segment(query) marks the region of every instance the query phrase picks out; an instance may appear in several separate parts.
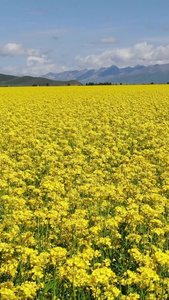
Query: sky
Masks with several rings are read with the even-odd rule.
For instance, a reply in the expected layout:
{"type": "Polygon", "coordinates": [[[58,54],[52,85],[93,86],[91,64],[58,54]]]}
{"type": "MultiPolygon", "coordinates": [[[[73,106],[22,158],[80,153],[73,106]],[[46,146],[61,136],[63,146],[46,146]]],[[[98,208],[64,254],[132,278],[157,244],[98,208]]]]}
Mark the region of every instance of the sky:
{"type": "Polygon", "coordinates": [[[72,70],[97,69],[114,65],[122,67],[141,65],[162,64],[169,63],[169,0],[58,0],[0,0],[0,73],[21,76],[29,75],[34,76],[40,76],[50,72],[57,73],[72,70]]]}

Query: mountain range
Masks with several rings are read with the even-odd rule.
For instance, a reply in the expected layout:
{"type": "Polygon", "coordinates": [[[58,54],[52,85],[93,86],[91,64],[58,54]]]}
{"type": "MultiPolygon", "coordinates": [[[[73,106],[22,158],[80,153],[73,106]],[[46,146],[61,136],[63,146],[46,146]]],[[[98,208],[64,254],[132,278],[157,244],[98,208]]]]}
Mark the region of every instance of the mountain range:
{"type": "Polygon", "coordinates": [[[158,64],[154,65],[144,66],[139,65],[132,67],[120,68],[114,65],[107,68],[93,69],[88,70],[86,69],[78,71],[79,70],[66,71],[59,73],[48,73],[42,76],[42,77],[53,80],[75,80],[79,81],[84,84],[91,82],[99,84],[100,82],[104,83],[105,82],[109,82],[113,84],[148,84],[153,83],[157,84],[168,83],[169,81],[169,64],[158,64]]]}
{"type": "Polygon", "coordinates": [[[155,65],[143,66],[139,65],[132,67],[120,68],[114,65],[107,68],[78,70],[66,71],[59,73],[49,73],[45,74],[40,77],[24,76],[22,77],[11,75],[0,74],[0,86],[59,86],[76,85],[80,85],[88,83],[93,83],[97,84],[101,83],[122,84],[151,84],[149,83],[162,84],[169,83],[169,64],[157,64],[155,65]]]}

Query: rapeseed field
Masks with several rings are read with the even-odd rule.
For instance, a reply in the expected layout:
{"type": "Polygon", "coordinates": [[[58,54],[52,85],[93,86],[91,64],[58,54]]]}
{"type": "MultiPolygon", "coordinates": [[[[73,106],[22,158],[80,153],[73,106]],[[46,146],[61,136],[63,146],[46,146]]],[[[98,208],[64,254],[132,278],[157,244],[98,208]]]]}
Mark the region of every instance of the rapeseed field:
{"type": "Polygon", "coordinates": [[[63,299],[134,300],[139,299],[143,300],[168,299],[169,289],[169,85],[142,85],[138,86],[54,87],[0,88],[0,299],[5,300],[48,299],[59,300],[63,299]]]}

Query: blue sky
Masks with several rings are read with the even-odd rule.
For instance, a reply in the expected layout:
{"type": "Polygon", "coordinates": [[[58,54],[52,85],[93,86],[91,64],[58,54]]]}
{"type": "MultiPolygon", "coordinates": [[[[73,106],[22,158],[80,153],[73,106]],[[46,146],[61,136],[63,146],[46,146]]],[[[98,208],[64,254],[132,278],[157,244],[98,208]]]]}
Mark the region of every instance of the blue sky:
{"type": "Polygon", "coordinates": [[[77,70],[105,67],[116,65],[119,67],[169,63],[169,0],[67,0],[1,0],[0,19],[0,73],[19,75],[30,75],[37,76],[52,72],[56,73],[69,70],[77,70]]]}

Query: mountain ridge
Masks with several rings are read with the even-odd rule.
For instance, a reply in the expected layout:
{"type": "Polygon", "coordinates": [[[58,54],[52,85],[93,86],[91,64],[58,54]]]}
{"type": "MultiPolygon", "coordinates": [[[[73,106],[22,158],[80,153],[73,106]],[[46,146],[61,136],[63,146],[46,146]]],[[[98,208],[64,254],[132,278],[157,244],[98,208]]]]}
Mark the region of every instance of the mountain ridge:
{"type": "Polygon", "coordinates": [[[68,80],[72,79],[77,80],[84,84],[91,82],[95,83],[104,82],[110,82],[116,84],[121,84],[119,83],[128,84],[148,84],[152,83],[160,84],[169,82],[169,64],[158,64],[146,66],[138,65],[131,67],[120,68],[114,65],[107,68],[93,69],[74,70],[57,73],[52,73],[52,72],[42,75],[42,77],[50,79],[61,80],[68,80]]]}
{"type": "Polygon", "coordinates": [[[0,86],[44,86],[48,85],[53,86],[79,85],[86,84],[91,82],[97,84],[101,83],[122,84],[148,84],[152,83],[159,84],[164,84],[169,82],[169,64],[156,64],[154,65],[144,66],[138,65],[131,67],[120,68],[114,65],[106,68],[93,69],[73,70],[56,73],[51,72],[40,76],[41,77],[25,76],[18,76],[12,75],[0,74],[0,86]]]}

